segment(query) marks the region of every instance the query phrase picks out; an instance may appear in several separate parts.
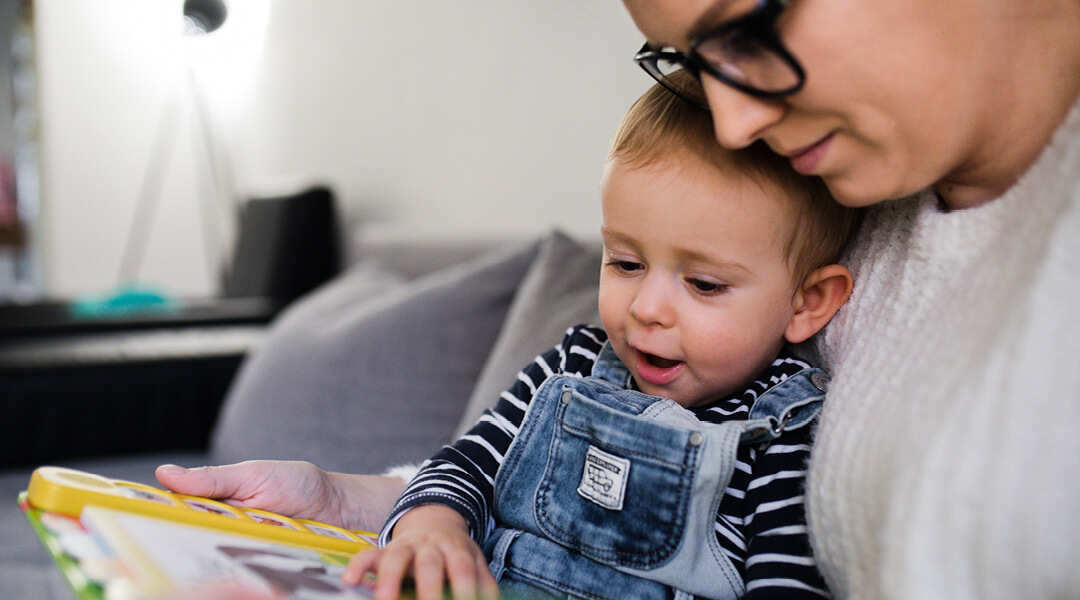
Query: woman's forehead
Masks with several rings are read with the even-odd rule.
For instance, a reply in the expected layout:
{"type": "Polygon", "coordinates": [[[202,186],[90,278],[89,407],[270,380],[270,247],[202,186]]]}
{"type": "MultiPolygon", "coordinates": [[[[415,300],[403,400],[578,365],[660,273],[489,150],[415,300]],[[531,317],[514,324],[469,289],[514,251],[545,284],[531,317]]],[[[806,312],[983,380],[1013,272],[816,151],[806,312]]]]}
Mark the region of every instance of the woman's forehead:
{"type": "Polygon", "coordinates": [[[728,4],[733,0],[690,0],[683,2],[676,0],[622,0],[638,28],[650,42],[683,46],[694,36],[692,31],[703,20],[705,15],[716,11],[715,5],[728,4]]]}
{"type": "Polygon", "coordinates": [[[736,14],[742,5],[751,6],[755,0],[624,0],[625,5],[636,25],[649,41],[685,48],[693,37],[709,29],[717,23],[721,22],[730,14],[736,14]]]}
{"type": "MultiPolygon", "coordinates": [[[[761,0],[623,0],[625,6],[638,28],[650,42],[676,46],[682,50],[697,35],[704,33],[719,24],[750,12],[761,0]]],[[[858,16],[858,20],[894,21],[899,18],[918,22],[956,19],[984,13],[1011,14],[1017,11],[1031,13],[1034,9],[1028,5],[1031,0],[1001,0],[994,3],[995,7],[990,8],[984,0],[793,0],[792,6],[823,14],[841,30],[849,23],[844,19],[836,19],[840,15],[858,16]]]]}

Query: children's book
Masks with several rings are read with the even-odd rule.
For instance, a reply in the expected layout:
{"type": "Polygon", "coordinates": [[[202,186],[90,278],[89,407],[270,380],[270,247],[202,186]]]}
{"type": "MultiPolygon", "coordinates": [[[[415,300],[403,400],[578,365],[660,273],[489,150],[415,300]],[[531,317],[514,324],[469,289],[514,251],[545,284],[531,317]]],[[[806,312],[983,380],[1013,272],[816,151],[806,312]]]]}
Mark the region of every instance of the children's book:
{"type": "Polygon", "coordinates": [[[27,490],[18,497],[21,509],[80,600],[128,600],[157,598],[176,590],[210,584],[231,584],[297,600],[320,600],[326,598],[371,598],[366,587],[348,588],[339,580],[351,554],[375,544],[374,533],[346,530],[328,524],[296,519],[264,511],[230,506],[213,500],[171,493],[157,488],[59,467],[42,467],[35,470],[27,490]]]}

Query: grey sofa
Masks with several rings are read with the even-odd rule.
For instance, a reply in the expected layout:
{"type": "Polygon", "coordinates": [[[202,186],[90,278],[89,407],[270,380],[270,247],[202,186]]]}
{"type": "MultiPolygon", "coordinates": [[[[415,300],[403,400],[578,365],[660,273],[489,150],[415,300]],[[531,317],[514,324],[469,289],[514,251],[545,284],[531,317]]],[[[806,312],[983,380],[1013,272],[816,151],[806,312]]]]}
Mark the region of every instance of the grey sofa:
{"type": "MultiPolygon", "coordinates": [[[[220,464],[259,458],[308,460],[330,470],[373,474],[423,459],[470,424],[512,382],[516,372],[540,352],[557,343],[567,327],[580,322],[598,322],[596,299],[600,254],[598,243],[581,244],[557,232],[536,239],[507,243],[383,243],[336,278],[295,302],[273,320],[261,344],[246,358],[230,388],[206,449],[108,458],[76,457],[58,464],[154,485],[153,467],[168,462],[190,466],[220,464]]],[[[0,532],[0,599],[67,599],[73,596],[15,505],[15,496],[26,486],[31,468],[0,471],[0,532]]]]}

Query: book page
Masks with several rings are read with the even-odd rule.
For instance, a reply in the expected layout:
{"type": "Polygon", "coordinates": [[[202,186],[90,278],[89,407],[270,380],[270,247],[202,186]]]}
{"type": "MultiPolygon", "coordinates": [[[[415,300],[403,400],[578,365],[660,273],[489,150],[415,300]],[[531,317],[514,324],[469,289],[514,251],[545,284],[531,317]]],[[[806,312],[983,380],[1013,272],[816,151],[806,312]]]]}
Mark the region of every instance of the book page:
{"type": "Polygon", "coordinates": [[[294,600],[312,600],[373,597],[369,589],[346,587],[340,579],[350,556],[336,552],[319,551],[237,535],[135,514],[88,506],[82,514],[82,522],[115,552],[129,571],[136,589],[142,594],[152,597],[169,591],[211,583],[226,582],[281,595],[294,600]]]}

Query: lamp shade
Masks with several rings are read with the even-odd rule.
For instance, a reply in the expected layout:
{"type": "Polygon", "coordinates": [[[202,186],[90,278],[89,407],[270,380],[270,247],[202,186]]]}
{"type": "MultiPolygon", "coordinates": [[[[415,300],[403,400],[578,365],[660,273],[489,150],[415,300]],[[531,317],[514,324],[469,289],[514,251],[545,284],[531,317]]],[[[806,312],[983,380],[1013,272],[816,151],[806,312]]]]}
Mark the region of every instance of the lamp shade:
{"type": "Polygon", "coordinates": [[[219,28],[225,21],[227,14],[226,4],[222,0],[185,0],[183,7],[183,15],[193,31],[199,33],[209,33],[219,28]]]}

